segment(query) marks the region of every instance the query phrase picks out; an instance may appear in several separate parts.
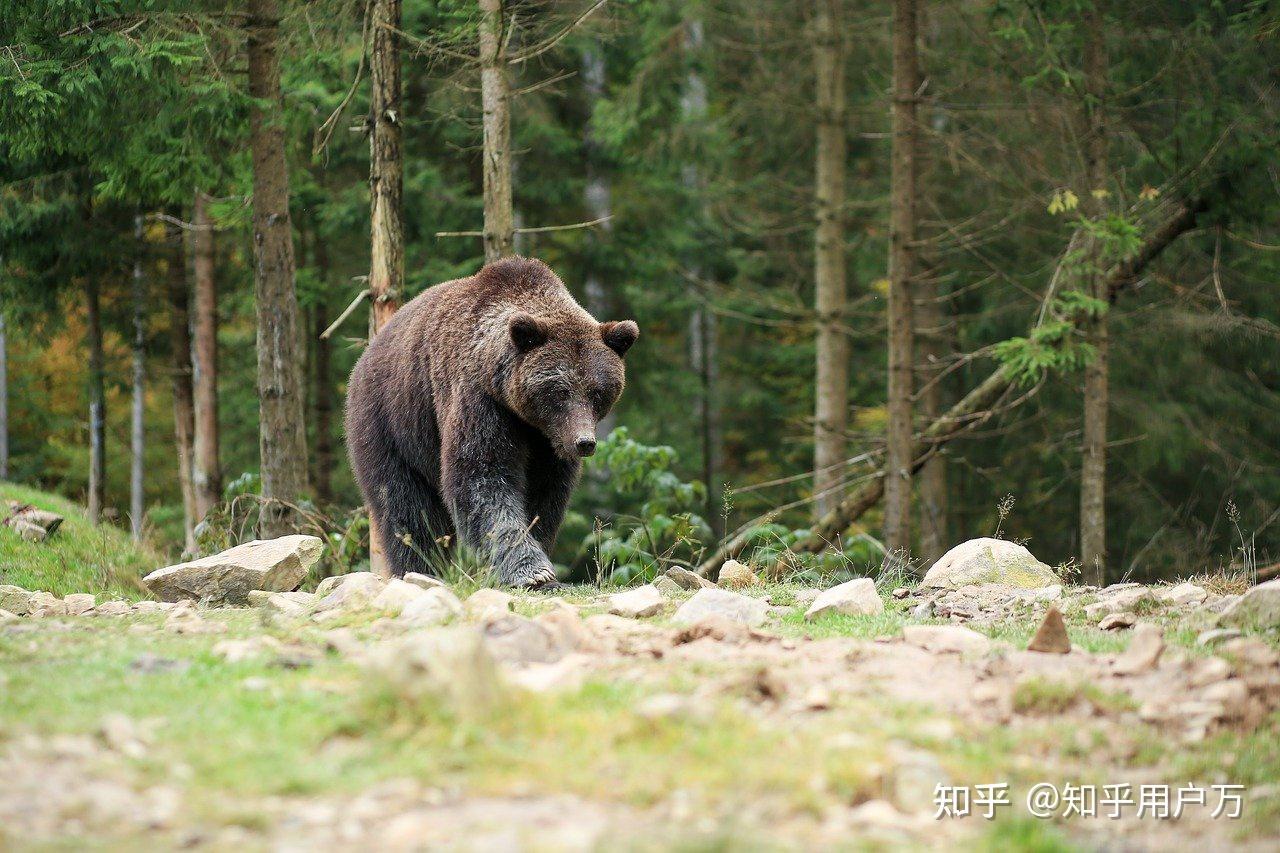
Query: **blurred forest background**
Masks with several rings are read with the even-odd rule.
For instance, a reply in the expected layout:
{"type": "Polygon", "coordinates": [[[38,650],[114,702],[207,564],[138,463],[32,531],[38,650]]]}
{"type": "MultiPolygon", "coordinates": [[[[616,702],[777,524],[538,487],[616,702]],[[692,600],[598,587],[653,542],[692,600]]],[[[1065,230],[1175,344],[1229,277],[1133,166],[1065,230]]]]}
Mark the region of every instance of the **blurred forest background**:
{"type": "Polygon", "coordinates": [[[667,563],[710,566],[731,553],[804,571],[874,570],[889,551],[925,565],[955,543],[984,534],[1024,540],[1042,560],[1079,566],[1086,581],[1167,578],[1232,565],[1263,574],[1280,556],[1280,93],[1279,6],[1266,1],[1082,0],[752,0],[314,0],[0,0],[0,315],[3,319],[0,476],[66,494],[174,556],[263,528],[322,527],[349,564],[366,560],[367,532],[339,433],[345,380],[367,337],[400,301],[512,251],[545,260],[599,319],[636,318],[642,341],[628,356],[628,388],[579,492],[555,557],[576,577],[643,575],[667,563]]]}

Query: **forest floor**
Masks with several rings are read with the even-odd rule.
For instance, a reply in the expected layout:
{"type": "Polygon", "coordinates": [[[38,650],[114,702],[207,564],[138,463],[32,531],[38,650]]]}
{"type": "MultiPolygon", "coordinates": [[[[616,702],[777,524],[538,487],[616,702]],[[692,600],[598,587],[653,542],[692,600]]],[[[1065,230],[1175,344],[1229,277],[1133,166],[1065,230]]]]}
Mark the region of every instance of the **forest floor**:
{"type": "MultiPolygon", "coordinates": [[[[446,627],[420,627],[365,606],[300,616],[275,610],[120,603],[103,589],[85,615],[21,616],[0,623],[0,848],[43,849],[546,849],[1153,849],[1276,849],[1280,836],[1280,670],[1274,634],[1206,642],[1226,581],[1202,578],[1208,601],[1174,603],[1154,589],[1139,602],[1131,590],[1065,590],[1052,602],[1064,613],[1073,649],[1068,655],[1024,651],[1048,605],[1031,599],[969,601],[915,590],[882,590],[883,614],[805,616],[805,589],[784,583],[741,590],[771,604],[757,629],[717,618],[677,625],[673,612],[694,593],[667,591],[659,613],[638,619],[612,614],[608,593],[590,586],[516,595],[456,588],[466,611],[446,627]],[[1163,650],[1150,648],[1154,629],[1100,631],[1097,603],[1127,591],[1139,622],[1163,629],[1163,650]],[[1070,816],[1068,786],[1097,786],[1097,817],[1070,816]],[[935,815],[964,790],[971,796],[969,816],[935,815]],[[1239,817],[1214,816],[1224,791],[1240,797],[1239,817]],[[1170,791],[1169,812],[1186,789],[1180,818],[1160,817],[1160,788],[1170,791]],[[1051,784],[1062,800],[1036,799],[1034,811],[1027,797],[1039,783],[1051,784]]],[[[0,584],[18,571],[9,562],[0,584]]]]}

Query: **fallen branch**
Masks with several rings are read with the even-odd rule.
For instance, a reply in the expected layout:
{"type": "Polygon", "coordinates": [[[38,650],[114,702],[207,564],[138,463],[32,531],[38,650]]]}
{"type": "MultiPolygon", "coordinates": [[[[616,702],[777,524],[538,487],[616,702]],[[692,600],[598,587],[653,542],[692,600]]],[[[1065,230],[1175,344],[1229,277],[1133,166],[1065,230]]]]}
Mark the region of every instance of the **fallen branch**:
{"type": "Polygon", "coordinates": [[[366,289],[361,291],[331,325],[318,336],[321,340],[327,340],[356,309],[362,301],[372,295],[371,290],[366,289]]]}
{"type": "MultiPolygon", "coordinates": [[[[545,233],[581,229],[596,226],[612,219],[612,214],[594,220],[563,225],[515,228],[513,233],[524,234],[545,233]]],[[[435,237],[484,237],[484,231],[454,231],[452,232],[436,232],[435,237]]]]}

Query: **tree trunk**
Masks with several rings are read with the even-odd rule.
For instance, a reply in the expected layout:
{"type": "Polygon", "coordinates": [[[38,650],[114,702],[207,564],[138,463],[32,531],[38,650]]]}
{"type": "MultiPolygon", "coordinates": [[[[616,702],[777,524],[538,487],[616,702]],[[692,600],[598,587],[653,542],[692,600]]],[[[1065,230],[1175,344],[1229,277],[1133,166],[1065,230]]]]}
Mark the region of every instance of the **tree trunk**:
{"type": "Polygon", "coordinates": [[[90,273],[87,280],[87,344],[89,352],[89,399],[90,463],[87,508],[90,522],[96,525],[100,523],[105,504],[105,364],[100,304],[100,285],[96,274],[90,273]]]}
{"type": "MultiPolygon", "coordinates": [[[[1109,345],[1108,312],[1104,311],[1085,324],[1085,337],[1096,353],[1084,372],[1080,529],[1083,583],[1102,586],[1106,581],[1106,516],[1105,511],[1107,422],[1109,402],[1108,349],[1109,345]]],[[[1095,191],[1106,190],[1107,181],[1107,143],[1104,120],[1104,102],[1107,62],[1101,13],[1095,6],[1086,13],[1084,74],[1091,101],[1084,106],[1087,113],[1086,154],[1086,193],[1082,193],[1091,215],[1098,217],[1105,213],[1105,200],[1094,195],[1095,191]]],[[[1094,239],[1088,270],[1088,292],[1096,298],[1106,300],[1105,282],[1098,270],[1103,261],[1100,244],[1094,239]]]]}
{"type": "Polygon", "coordinates": [[[911,501],[914,364],[912,318],[912,277],[915,269],[916,135],[916,104],[919,81],[916,44],[917,30],[916,0],[895,0],[893,11],[893,87],[888,330],[888,420],[886,442],[886,464],[884,541],[891,551],[910,551],[911,542],[911,501]]]}
{"type": "Polygon", "coordinates": [[[143,217],[139,213],[135,217],[135,253],[132,287],[133,314],[131,446],[130,499],[130,526],[132,539],[136,542],[142,539],[145,516],[145,369],[147,290],[143,267],[144,237],[143,217]]]}
{"type": "MultiPolygon", "coordinates": [[[[925,383],[919,394],[920,407],[927,423],[935,421],[944,411],[944,384],[940,377],[944,358],[949,354],[947,313],[944,309],[945,289],[938,276],[931,276],[932,284],[926,288],[917,280],[916,332],[923,363],[916,366],[918,375],[925,383]]],[[[945,455],[933,454],[922,467],[918,479],[920,522],[919,552],[922,558],[931,565],[948,549],[948,487],[945,455]]]]}
{"type": "MultiPolygon", "coordinates": [[[[929,455],[991,416],[991,406],[1014,385],[1015,378],[1005,366],[999,365],[983,382],[968,393],[925,429],[915,447],[913,467],[918,468],[928,460],[929,455]]],[[[1110,267],[1103,279],[1103,290],[1113,302],[1129,284],[1177,238],[1195,226],[1198,215],[1206,209],[1203,201],[1198,199],[1184,204],[1175,203],[1169,216],[1150,231],[1142,246],[1129,258],[1110,267]]],[[[823,549],[883,498],[885,468],[873,472],[864,484],[814,525],[808,538],[793,547],[797,552],[816,553],[823,549]]],[[[719,568],[724,560],[738,556],[751,540],[754,531],[748,528],[724,543],[697,568],[704,575],[719,568]]],[[[1053,296],[1051,287],[1046,299],[1053,296]]]]}
{"type": "Polygon", "coordinates": [[[397,310],[401,302],[404,279],[404,243],[402,217],[403,171],[401,136],[401,69],[398,32],[401,22],[401,0],[372,0],[372,45],[370,63],[372,92],[370,148],[371,260],[369,286],[371,295],[370,338],[374,336],[397,310]]]}
{"type": "Polygon", "coordinates": [[[510,141],[510,84],[507,76],[504,43],[505,35],[505,20],[502,0],[479,0],[481,19],[479,35],[483,121],[484,245],[486,263],[514,254],[514,225],[510,141]]]}
{"type": "Polygon", "coordinates": [[[9,475],[9,435],[8,402],[8,376],[6,323],[4,315],[0,312],[0,479],[7,479],[9,475]]]}
{"type": "Polygon", "coordinates": [[[178,247],[170,261],[167,291],[169,311],[175,442],[179,481],[183,504],[183,521],[185,549],[189,553],[195,550],[195,538],[194,534],[195,496],[192,472],[193,468],[194,405],[193,398],[189,299],[185,266],[182,260],[180,236],[178,247]]]}
{"type": "Polygon", "coordinates": [[[195,414],[194,421],[194,453],[193,482],[195,494],[195,518],[202,521],[221,499],[222,483],[219,444],[219,426],[217,334],[218,326],[214,236],[208,210],[208,196],[197,190],[193,201],[192,266],[194,281],[194,308],[193,385],[195,414]]]}
{"type": "MultiPolygon", "coordinates": [[[[601,262],[611,231],[611,188],[602,160],[600,143],[591,132],[590,120],[603,96],[606,70],[604,53],[598,43],[593,42],[583,51],[582,70],[588,117],[584,141],[586,160],[586,180],[583,199],[588,220],[604,220],[597,228],[588,230],[587,241],[589,255],[586,265],[584,289],[587,310],[598,320],[604,321],[613,316],[613,303],[604,282],[601,262]]],[[[617,425],[616,411],[611,411],[600,423],[601,436],[608,436],[617,425]]]]}
{"type": "Polygon", "coordinates": [[[843,30],[840,12],[841,0],[815,0],[813,41],[817,122],[815,184],[815,310],[817,327],[814,438],[814,518],[820,518],[838,502],[839,483],[843,472],[840,465],[846,458],[849,369],[849,340],[843,328],[846,297],[846,277],[844,219],[846,155],[846,118],[844,74],[843,30]]]}
{"type": "Polygon", "coordinates": [[[276,0],[249,0],[248,64],[250,96],[254,99],[249,113],[253,171],[254,230],[261,480],[263,503],[259,533],[266,539],[294,532],[300,522],[293,507],[307,490],[306,445],[304,428],[298,309],[295,287],[295,268],[281,109],[280,74],[276,52],[279,18],[276,0]]]}
{"type": "Polygon", "coordinates": [[[331,365],[331,341],[318,335],[329,325],[328,292],[330,270],[327,249],[323,239],[317,234],[314,243],[314,255],[320,286],[313,308],[313,327],[315,331],[313,369],[313,400],[316,437],[314,460],[314,486],[317,499],[324,506],[333,502],[331,473],[334,467],[332,420],[334,408],[334,390],[331,365]]]}

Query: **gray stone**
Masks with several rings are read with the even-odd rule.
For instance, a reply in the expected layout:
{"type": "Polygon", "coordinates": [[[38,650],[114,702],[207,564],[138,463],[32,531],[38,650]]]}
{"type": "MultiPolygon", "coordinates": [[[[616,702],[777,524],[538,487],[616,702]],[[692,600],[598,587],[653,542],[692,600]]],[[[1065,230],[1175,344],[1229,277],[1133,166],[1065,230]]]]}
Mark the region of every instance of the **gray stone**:
{"type": "Polygon", "coordinates": [[[63,601],[50,593],[42,591],[33,592],[29,600],[30,616],[35,617],[67,616],[67,608],[63,601]]]}
{"type": "Polygon", "coordinates": [[[1131,628],[1137,623],[1137,619],[1136,615],[1128,612],[1119,612],[1110,614],[1102,618],[1097,627],[1101,630],[1110,631],[1121,630],[1131,628]]]}
{"type": "Polygon", "coordinates": [[[795,603],[799,606],[806,606],[811,604],[822,594],[823,590],[808,588],[797,591],[795,595],[795,603]]]}
{"type": "Polygon", "coordinates": [[[424,589],[439,588],[447,588],[447,586],[443,581],[425,574],[414,572],[404,574],[403,581],[413,584],[424,589]]]}
{"type": "Polygon", "coordinates": [[[716,585],[707,579],[683,567],[671,567],[666,571],[665,576],[671,579],[683,589],[693,591],[706,588],[715,588],[716,585]]]}
{"type": "Polygon", "coordinates": [[[968,654],[985,654],[991,649],[991,642],[986,636],[962,626],[944,625],[908,625],[903,627],[903,637],[906,642],[934,652],[950,652],[968,654]]]}
{"type": "Polygon", "coordinates": [[[659,591],[650,583],[642,586],[608,596],[608,612],[612,614],[632,618],[641,618],[655,615],[661,612],[665,604],[665,600],[659,591]]]}
{"type": "Polygon", "coordinates": [[[63,600],[68,615],[81,615],[93,609],[97,603],[94,595],[85,593],[73,593],[65,596],[63,600]]]}
{"type": "Polygon", "coordinates": [[[382,590],[386,582],[373,572],[358,572],[341,576],[332,589],[315,603],[313,609],[317,612],[335,611],[346,612],[361,609],[369,606],[382,590]]]}
{"type": "Polygon", "coordinates": [[[383,587],[374,598],[370,604],[373,609],[383,611],[397,616],[401,614],[409,603],[426,594],[426,590],[421,586],[396,578],[391,578],[383,587]]]}
{"type": "Polygon", "coordinates": [[[1102,590],[1099,594],[1100,600],[1085,607],[1085,616],[1090,619],[1099,619],[1108,614],[1132,611],[1140,604],[1155,600],[1153,593],[1145,587],[1135,584],[1131,584],[1118,589],[1112,587],[1102,590]]]}
{"type": "Polygon", "coordinates": [[[463,604],[466,615],[470,618],[479,618],[484,617],[492,611],[503,613],[510,612],[514,600],[514,596],[504,591],[491,588],[482,588],[472,593],[463,604]]]}
{"type": "Polygon", "coordinates": [[[406,603],[398,618],[399,622],[416,627],[428,627],[442,624],[461,615],[463,611],[463,604],[451,590],[443,586],[425,589],[422,594],[406,603]]]}
{"type": "Polygon", "coordinates": [[[765,601],[722,589],[701,589],[678,609],[672,618],[676,624],[690,625],[709,615],[717,614],[751,627],[757,627],[766,621],[768,614],[768,605],[765,601]]]}
{"type": "Polygon", "coordinates": [[[17,615],[9,611],[0,608],[0,624],[2,624],[19,619],[17,615]]]}
{"type": "Polygon", "coordinates": [[[156,570],[143,579],[152,594],[165,601],[194,600],[210,604],[240,606],[247,604],[249,590],[289,591],[296,588],[312,565],[320,559],[324,549],[323,541],[316,536],[294,535],[275,539],[249,542],[216,555],[156,570]]]}
{"type": "Polygon", "coordinates": [[[668,599],[679,596],[684,590],[674,581],[670,578],[664,575],[657,578],[653,583],[654,588],[658,590],[663,597],[668,599]]]}
{"type": "Polygon", "coordinates": [[[488,643],[474,627],[457,627],[432,631],[413,632],[400,641],[380,647],[367,656],[367,666],[403,699],[415,703],[442,704],[455,713],[466,715],[491,712],[506,703],[510,689],[488,643]]]}
{"type": "Polygon", "coordinates": [[[1134,675],[1146,672],[1155,668],[1164,649],[1163,631],[1159,626],[1149,623],[1143,623],[1136,627],[1129,647],[1120,654],[1113,665],[1113,672],[1120,675],[1134,675]]]}
{"type": "Polygon", "coordinates": [[[1223,626],[1245,628],[1272,629],[1280,626],[1280,578],[1251,587],[1242,597],[1223,612],[1220,622],[1223,626]]]}
{"type": "Polygon", "coordinates": [[[0,608],[19,616],[29,615],[31,609],[30,602],[33,593],[14,585],[0,585],[0,608]]]}
{"type": "Polygon", "coordinates": [[[1036,588],[1059,584],[1060,580],[1049,566],[1039,561],[1023,546],[1003,540],[988,538],[979,538],[957,545],[941,557],[930,569],[920,585],[929,588],[958,587],[973,584],[1000,583],[1023,588],[1036,588]]]}
{"type": "Polygon", "coordinates": [[[725,589],[735,590],[760,585],[760,580],[750,567],[736,560],[727,560],[722,566],[717,578],[717,585],[725,589]]]}
{"type": "Polygon", "coordinates": [[[1204,646],[1210,646],[1240,637],[1243,635],[1242,631],[1235,629],[1227,629],[1221,628],[1205,631],[1198,635],[1197,640],[1197,645],[1204,646]]]}
{"type": "Polygon", "coordinates": [[[1169,588],[1157,591],[1157,596],[1161,601],[1180,606],[1201,604],[1207,600],[1209,593],[1198,585],[1188,582],[1184,582],[1169,588]]]}
{"type": "Polygon", "coordinates": [[[569,650],[562,644],[560,636],[542,623],[512,613],[508,613],[486,622],[482,629],[485,644],[491,654],[497,659],[505,662],[518,664],[539,663],[553,663],[561,659],[569,650]]]}
{"type": "Polygon", "coordinates": [[[837,613],[847,615],[872,615],[884,612],[884,606],[873,581],[868,578],[857,578],[828,589],[820,593],[806,612],[805,617],[811,620],[826,613],[837,613]]]}
{"type": "Polygon", "coordinates": [[[118,600],[109,600],[97,604],[91,613],[98,616],[120,616],[129,614],[131,610],[130,605],[126,602],[118,600]]]}

